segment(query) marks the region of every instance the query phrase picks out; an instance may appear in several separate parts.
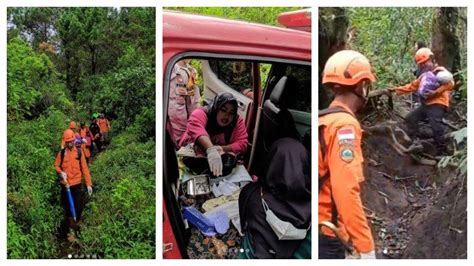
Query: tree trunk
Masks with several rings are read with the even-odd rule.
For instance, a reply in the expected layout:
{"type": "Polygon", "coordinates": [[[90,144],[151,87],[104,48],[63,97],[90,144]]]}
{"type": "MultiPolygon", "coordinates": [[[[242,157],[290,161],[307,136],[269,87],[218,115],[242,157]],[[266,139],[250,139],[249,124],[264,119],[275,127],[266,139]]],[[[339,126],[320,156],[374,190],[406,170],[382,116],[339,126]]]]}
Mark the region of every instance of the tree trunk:
{"type": "Polygon", "coordinates": [[[460,42],[457,33],[457,28],[459,17],[459,8],[455,7],[441,7],[436,10],[433,21],[432,38],[432,50],[435,56],[436,62],[440,65],[445,67],[454,74],[460,69],[460,42]]]}
{"type": "Polygon", "coordinates": [[[331,55],[338,51],[346,48],[347,29],[349,25],[349,20],[347,16],[347,11],[345,8],[337,7],[330,7],[326,8],[319,8],[319,36],[318,40],[319,62],[318,61],[319,69],[319,108],[322,109],[327,107],[331,100],[330,93],[323,88],[322,83],[322,72],[326,62],[331,55]]]}
{"type": "Polygon", "coordinates": [[[97,60],[96,49],[94,45],[89,45],[90,57],[91,71],[91,75],[95,75],[97,72],[97,60]]]}

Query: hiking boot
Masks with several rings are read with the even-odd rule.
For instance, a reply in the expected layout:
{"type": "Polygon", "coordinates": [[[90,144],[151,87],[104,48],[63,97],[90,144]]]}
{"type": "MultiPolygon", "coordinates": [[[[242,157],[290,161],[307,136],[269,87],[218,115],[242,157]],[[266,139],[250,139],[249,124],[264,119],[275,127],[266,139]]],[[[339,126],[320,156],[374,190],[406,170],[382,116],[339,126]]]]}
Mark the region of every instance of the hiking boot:
{"type": "Polygon", "coordinates": [[[70,243],[76,242],[74,241],[77,241],[77,238],[74,230],[72,230],[68,233],[67,238],[70,243]]]}

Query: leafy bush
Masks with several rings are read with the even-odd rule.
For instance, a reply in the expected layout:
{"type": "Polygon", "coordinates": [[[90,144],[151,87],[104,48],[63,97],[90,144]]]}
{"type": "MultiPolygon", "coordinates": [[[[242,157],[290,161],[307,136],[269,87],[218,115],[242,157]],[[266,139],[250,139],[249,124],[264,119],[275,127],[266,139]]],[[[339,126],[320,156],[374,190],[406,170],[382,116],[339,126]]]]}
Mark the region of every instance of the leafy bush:
{"type": "Polygon", "coordinates": [[[56,242],[56,232],[62,217],[63,211],[59,203],[59,187],[56,182],[56,176],[53,164],[53,159],[60,147],[60,138],[57,132],[62,132],[67,118],[61,112],[51,109],[47,116],[41,116],[38,120],[9,123],[8,130],[8,227],[8,258],[47,258],[54,257],[57,251],[56,242]]]}
{"type": "Polygon", "coordinates": [[[453,155],[443,157],[438,163],[437,168],[445,168],[449,166],[455,167],[458,172],[459,176],[466,176],[467,174],[467,126],[457,131],[450,133],[454,140],[454,144],[455,150],[453,155]]]}
{"type": "Polygon", "coordinates": [[[145,143],[139,143],[135,135],[126,132],[115,137],[106,153],[100,154],[91,167],[92,177],[95,190],[93,198],[84,214],[84,223],[81,240],[82,252],[86,254],[98,254],[106,258],[155,258],[155,145],[153,141],[145,143]]]}

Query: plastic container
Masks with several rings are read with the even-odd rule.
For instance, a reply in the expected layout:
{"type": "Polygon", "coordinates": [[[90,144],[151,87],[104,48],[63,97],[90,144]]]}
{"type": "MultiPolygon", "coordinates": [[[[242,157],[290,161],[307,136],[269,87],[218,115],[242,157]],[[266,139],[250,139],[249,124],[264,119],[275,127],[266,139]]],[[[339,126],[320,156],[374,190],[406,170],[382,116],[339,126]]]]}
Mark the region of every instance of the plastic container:
{"type": "Polygon", "coordinates": [[[184,219],[188,220],[188,222],[189,222],[195,226],[206,236],[214,236],[216,233],[215,228],[213,223],[194,207],[184,207],[183,214],[184,219]]]}

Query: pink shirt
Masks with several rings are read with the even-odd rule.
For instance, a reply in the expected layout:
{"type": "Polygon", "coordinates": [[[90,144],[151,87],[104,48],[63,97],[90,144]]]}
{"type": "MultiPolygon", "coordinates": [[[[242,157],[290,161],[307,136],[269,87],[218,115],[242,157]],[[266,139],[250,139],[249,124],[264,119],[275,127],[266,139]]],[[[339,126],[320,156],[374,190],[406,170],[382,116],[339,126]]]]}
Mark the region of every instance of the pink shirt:
{"type": "Polygon", "coordinates": [[[237,154],[244,153],[247,148],[247,140],[248,136],[245,125],[243,119],[239,116],[237,116],[237,122],[231,135],[230,143],[226,143],[224,133],[218,134],[213,136],[209,136],[208,132],[206,131],[206,127],[208,119],[205,110],[202,108],[198,108],[193,111],[188,121],[187,128],[180,142],[180,146],[186,145],[190,143],[195,143],[198,138],[202,136],[208,136],[211,140],[214,145],[230,145],[232,152],[237,154]]]}

